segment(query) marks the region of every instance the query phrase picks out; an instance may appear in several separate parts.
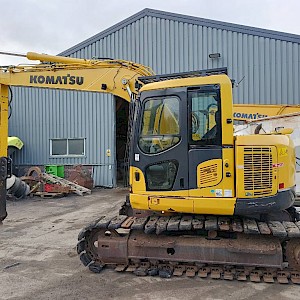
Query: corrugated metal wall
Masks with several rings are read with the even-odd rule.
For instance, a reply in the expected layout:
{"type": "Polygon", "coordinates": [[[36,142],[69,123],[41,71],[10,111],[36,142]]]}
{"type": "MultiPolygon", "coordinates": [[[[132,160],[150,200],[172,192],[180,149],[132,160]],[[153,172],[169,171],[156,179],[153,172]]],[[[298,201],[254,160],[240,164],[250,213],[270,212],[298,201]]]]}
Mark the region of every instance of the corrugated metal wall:
{"type": "MultiPolygon", "coordinates": [[[[264,32],[261,37],[244,32],[251,32],[251,28],[240,32],[232,30],[235,26],[228,24],[228,31],[225,22],[217,28],[212,28],[213,21],[207,26],[196,24],[195,18],[191,18],[191,23],[172,18],[168,19],[165,12],[166,18],[151,16],[135,17],[132,22],[126,21],[124,27],[117,23],[116,28],[96,39],[94,37],[67,51],[63,54],[75,57],[87,58],[96,57],[107,57],[135,61],[152,67],[157,74],[221,67],[228,67],[230,77],[241,83],[238,88],[234,88],[234,102],[239,103],[284,104],[299,104],[300,43],[290,42],[285,39],[274,39],[274,32],[268,37],[267,31],[253,29],[253,33],[264,32]],[[222,58],[212,59],[207,56],[211,53],[220,53],[222,58]]],[[[34,148],[38,145],[48,142],[49,138],[58,135],[89,135],[91,140],[94,134],[98,137],[89,144],[89,151],[85,162],[81,160],[56,161],[55,163],[85,163],[99,165],[104,167],[96,167],[94,179],[97,185],[114,184],[115,178],[114,152],[109,159],[102,156],[108,147],[115,148],[114,125],[114,103],[111,96],[106,96],[83,93],[71,93],[47,91],[38,91],[34,92],[28,89],[20,89],[18,93],[18,98],[25,102],[17,103],[10,127],[11,133],[26,137],[25,143],[29,143],[24,149],[20,164],[39,161],[45,163],[53,162],[48,157],[49,145],[44,145],[39,154],[34,148]],[[33,124],[25,128],[27,114],[36,118],[38,114],[44,119],[48,120],[43,129],[37,128],[33,124]],[[56,115],[71,119],[60,126],[60,119],[56,115]],[[59,111],[54,103],[60,99],[59,111]],[[112,169],[107,171],[109,164],[112,169]],[[35,112],[31,113],[32,106],[35,112]],[[97,118],[98,113],[102,118],[97,118]]]]}
{"type": "Polygon", "coordinates": [[[195,25],[182,22],[146,16],[96,42],[74,53],[72,57],[90,57],[95,56],[127,59],[147,65],[152,67],[156,74],[177,72],[228,66],[229,75],[238,82],[242,80],[238,88],[234,89],[234,102],[239,103],[284,104],[299,104],[300,56],[300,45],[297,43],[240,33],[227,30],[195,25]],[[211,53],[220,53],[222,58],[212,59],[207,56],[211,53]]]}
{"type": "Polygon", "coordinates": [[[93,171],[94,180],[96,185],[109,186],[115,186],[114,164],[115,146],[115,103],[114,99],[111,95],[95,93],[53,90],[45,89],[21,88],[14,88],[13,91],[12,117],[10,121],[10,135],[17,135],[24,141],[24,148],[15,157],[14,161],[15,165],[44,165],[48,164],[61,165],[68,165],[81,164],[94,166],[93,171]],[[85,157],[75,158],[50,158],[50,138],[86,138],[86,153],[85,157]],[[106,155],[106,149],[111,149],[111,157],[106,155]]]}

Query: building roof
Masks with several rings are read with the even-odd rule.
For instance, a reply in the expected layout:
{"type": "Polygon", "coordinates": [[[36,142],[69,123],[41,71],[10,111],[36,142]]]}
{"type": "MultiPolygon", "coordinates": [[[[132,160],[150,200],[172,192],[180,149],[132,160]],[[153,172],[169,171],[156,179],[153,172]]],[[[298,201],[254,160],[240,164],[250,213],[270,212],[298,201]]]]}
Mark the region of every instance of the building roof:
{"type": "Polygon", "coordinates": [[[59,55],[68,56],[81,49],[105,37],[138,20],[147,16],[149,17],[153,17],[176,21],[196,25],[237,32],[240,33],[258,36],[267,38],[296,43],[300,44],[300,35],[293,34],[281,32],[259,28],[247,26],[213,20],[201,18],[168,12],[146,8],[141,11],[112,26],[105,30],[62,52],[59,55]]]}

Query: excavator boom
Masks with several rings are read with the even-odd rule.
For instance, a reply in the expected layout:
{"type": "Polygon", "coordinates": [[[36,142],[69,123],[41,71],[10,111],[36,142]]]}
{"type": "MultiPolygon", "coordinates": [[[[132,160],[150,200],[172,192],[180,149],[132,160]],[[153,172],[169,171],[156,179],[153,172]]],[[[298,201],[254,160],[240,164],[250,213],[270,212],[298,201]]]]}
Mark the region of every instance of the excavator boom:
{"type": "Polygon", "coordinates": [[[11,169],[11,163],[7,156],[8,120],[9,86],[31,87],[86,91],[106,93],[109,93],[129,101],[137,95],[136,82],[140,76],[150,76],[154,74],[151,69],[140,64],[123,60],[90,60],[47,55],[28,52],[26,57],[31,60],[39,60],[43,63],[37,64],[0,67],[0,172],[0,222],[6,218],[6,178],[10,177],[11,169]]]}
{"type": "Polygon", "coordinates": [[[130,93],[137,93],[135,83],[139,77],[153,75],[153,71],[149,68],[139,64],[123,60],[89,60],[48,55],[29,52],[26,56],[32,60],[40,60],[44,63],[33,65],[23,65],[4,67],[0,68],[0,84],[10,86],[20,86],[46,88],[73,90],[88,91],[106,93],[111,93],[124,99],[130,102],[130,93]]]}

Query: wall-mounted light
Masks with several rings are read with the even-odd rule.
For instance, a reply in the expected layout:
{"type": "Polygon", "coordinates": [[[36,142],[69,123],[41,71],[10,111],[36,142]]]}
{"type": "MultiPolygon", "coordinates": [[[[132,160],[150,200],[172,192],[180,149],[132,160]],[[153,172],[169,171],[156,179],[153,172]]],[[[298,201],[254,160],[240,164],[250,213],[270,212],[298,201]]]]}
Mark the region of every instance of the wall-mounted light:
{"type": "Polygon", "coordinates": [[[208,55],[210,57],[208,58],[215,59],[222,57],[221,56],[221,54],[219,53],[212,53],[208,55]]]}

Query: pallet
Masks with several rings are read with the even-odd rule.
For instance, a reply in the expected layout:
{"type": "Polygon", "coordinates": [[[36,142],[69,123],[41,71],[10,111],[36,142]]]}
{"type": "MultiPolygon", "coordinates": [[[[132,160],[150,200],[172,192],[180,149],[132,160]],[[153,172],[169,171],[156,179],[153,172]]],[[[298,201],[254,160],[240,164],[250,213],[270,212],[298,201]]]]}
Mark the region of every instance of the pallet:
{"type": "Polygon", "coordinates": [[[58,198],[63,197],[66,195],[63,193],[57,193],[41,192],[36,192],[35,195],[40,196],[42,198],[58,198]]]}
{"type": "Polygon", "coordinates": [[[84,194],[91,194],[91,190],[74,183],[63,178],[51,174],[43,173],[42,177],[48,181],[49,181],[52,183],[57,183],[63,186],[69,187],[71,190],[73,192],[81,196],[84,196],[84,194]]]}

